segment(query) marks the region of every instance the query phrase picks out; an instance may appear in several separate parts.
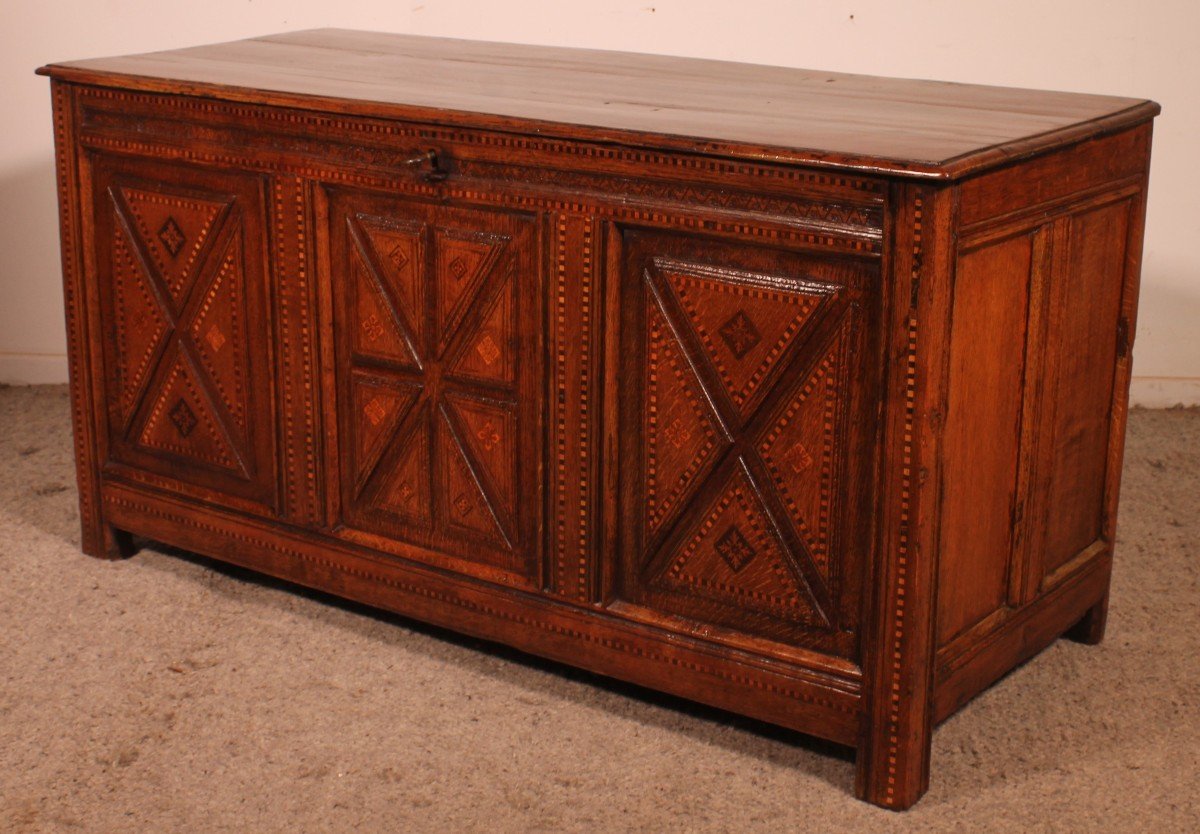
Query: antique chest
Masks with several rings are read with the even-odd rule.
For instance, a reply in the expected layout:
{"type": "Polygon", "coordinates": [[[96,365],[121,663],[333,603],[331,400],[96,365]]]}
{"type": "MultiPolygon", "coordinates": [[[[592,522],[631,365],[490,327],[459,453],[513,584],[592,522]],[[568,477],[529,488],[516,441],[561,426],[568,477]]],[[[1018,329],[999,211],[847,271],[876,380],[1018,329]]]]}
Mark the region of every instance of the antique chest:
{"type": "Polygon", "coordinates": [[[1094,643],[1104,631],[1122,454],[1154,103],[1140,100],[899,80],[670,58],[320,29],[162,53],[51,65],[66,308],[83,550],[96,556],[128,555],[135,534],[857,748],[859,797],[893,810],[908,807],[926,790],[932,726],[1065,632],[1094,643]]]}

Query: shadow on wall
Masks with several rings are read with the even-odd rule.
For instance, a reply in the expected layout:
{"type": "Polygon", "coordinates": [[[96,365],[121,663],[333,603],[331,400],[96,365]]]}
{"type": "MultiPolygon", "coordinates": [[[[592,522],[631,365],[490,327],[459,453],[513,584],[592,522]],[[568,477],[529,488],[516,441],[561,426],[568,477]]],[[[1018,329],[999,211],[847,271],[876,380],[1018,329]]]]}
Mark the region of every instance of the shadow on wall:
{"type": "Polygon", "coordinates": [[[47,152],[38,160],[0,170],[0,300],[0,382],[20,383],[65,381],[65,339],[57,213],[57,189],[51,145],[51,124],[45,124],[47,152]]]}

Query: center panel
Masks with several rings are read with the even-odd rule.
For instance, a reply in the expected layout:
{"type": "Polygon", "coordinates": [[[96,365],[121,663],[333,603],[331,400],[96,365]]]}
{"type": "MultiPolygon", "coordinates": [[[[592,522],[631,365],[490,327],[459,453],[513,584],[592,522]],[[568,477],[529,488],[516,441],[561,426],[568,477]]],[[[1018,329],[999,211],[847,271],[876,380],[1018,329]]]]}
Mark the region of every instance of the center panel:
{"type": "Polygon", "coordinates": [[[740,645],[765,640],[856,658],[860,578],[869,544],[870,473],[861,468],[873,436],[869,417],[877,387],[872,319],[878,314],[877,265],[868,261],[808,255],[679,235],[626,230],[622,239],[622,323],[621,376],[627,392],[622,405],[620,504],[624,524],[611,602],[633,615],[740,645]]]}
{"type": "Polygon", "coordinates": [[[523,214],[450,207],[339,189],[328,191],[328,236],[336,377],[341,535],[387,551],[508,584],[537,586],[539,555],[538,480],[541,361],[541,288],[535,219],[523,214]]]}

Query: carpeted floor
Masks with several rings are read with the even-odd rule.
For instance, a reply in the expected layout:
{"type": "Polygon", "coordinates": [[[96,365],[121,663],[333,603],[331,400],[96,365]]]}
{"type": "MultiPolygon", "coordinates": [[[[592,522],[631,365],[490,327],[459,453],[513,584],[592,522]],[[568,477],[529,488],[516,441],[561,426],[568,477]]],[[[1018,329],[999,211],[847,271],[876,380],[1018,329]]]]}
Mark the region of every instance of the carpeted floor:
{"type": "Polygon", "coordinates": [[[776,729],[596,678],[286,586],[175,551],[145,550],[127,562],[107,563],[80,556],[65,388],[0,389],[0,831],[272,832],[841,831],[1200,831],[1200,599],[1197,561],[1200,526],[1200,410],[1136,411],[1131,416],[1117,562],[1107,641],[1095,649],[1061,641],[949,720],[936,734],[931,791],[914,810],[900,817],[859,803],[850,794],[854,768],[849,754],[776,729]]]}

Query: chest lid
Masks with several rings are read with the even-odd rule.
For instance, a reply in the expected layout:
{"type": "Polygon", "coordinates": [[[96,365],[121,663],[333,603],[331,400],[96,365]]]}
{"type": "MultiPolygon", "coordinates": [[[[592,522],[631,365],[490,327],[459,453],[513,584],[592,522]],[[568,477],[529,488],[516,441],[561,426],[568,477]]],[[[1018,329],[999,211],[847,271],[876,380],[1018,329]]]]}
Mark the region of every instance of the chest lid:
{"type": "Polygon", "coordinates": [[[879,77],[655,55],[495,43],[335,29],[317,29],[154,53],[51,64],[38,72],[66,81],[144,91],[193,94],[212,98],[575,139],[909,177],[953,179],[1012,160],[1146,121],[1160,112],[1157,103],[1138,99],[879,77]]]}

